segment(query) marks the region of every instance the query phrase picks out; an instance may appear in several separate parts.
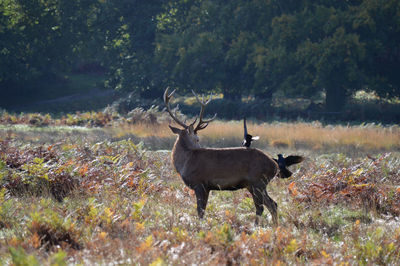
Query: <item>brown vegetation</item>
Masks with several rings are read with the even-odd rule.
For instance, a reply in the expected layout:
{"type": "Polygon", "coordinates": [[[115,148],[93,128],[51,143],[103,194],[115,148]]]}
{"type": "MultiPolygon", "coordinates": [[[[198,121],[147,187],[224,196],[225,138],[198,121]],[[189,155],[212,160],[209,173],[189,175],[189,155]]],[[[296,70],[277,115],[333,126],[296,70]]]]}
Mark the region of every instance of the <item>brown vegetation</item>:
{"type": "Polygon", "coordinates": [[[271,228],[268,223],[256,228],[253,223],[254,209],[251,196],[247,191],[227,192],[212,192],[208,206],[208,212],[205,220],[199,221],[194,209],[196,204],[193,193],[186,188],[169,163],[169,152],[146,151],[142,145],[136,145],[131,141],[84,143],[64,141],[44,144],[28,144],[1,134],[0,154],[0,263],[53,264],[58,261],[74,264],[84,263],[99,264],[115,263],[138,264],[186,264],[190,263],[217,264],[301,264],[305,263],[396,264],[400,263],[400,225],[398,220],[400,200],[400,156],[396,152],[349,157],[342,154],[310,154],[307,160],[298,167],[291,168],[295,172],[290,179],[273,179],[269,185],[269,192],[279,203],[279,228],[271,228]],[[65,175],[79,182],[63,198],[62,202],[57,201],[50,188],[51,184],[64,184],[65,175]],[[26,189],[13,193],[11,186],[16,180],[27,185],[26,189]],[[40,193],[34,192],[36,188],[42,188],[40,193]]]}

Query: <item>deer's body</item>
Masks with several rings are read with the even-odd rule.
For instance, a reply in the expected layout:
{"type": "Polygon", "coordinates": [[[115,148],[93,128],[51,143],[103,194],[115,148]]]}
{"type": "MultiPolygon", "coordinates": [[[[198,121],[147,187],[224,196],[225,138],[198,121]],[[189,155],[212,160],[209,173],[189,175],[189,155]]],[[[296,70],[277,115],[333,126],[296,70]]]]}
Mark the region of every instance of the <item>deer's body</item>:
{"type": "Polygon", "coordinates": [[[176,170],[181,176],[186,185],[193,189],[197,186],[201,185],[210,190],[235,190],[243,188],[249,188],[253,185],[260,183],[260,182],[266,186],[273,177],[277,174],[278,168],[276,162],[267,155],[257,149],[249,148],[222,148],[218,149],[206,148],[186,148],[182,146],[178,137],[172,152],[172,162],[176,170]]]}
{"type": "Polygon", "coordinates": [[[278,224],[277,205],[268,195],[266,187],[270,180],[276,176],[279,170],[278,163],[268,155],[257,149],[245,147],[225,148],[201,148],[198,142],[197,131],[205,128],[214,118],[207,120],[203,120],[204,109],[211,99],[206,102],[200,101],[195,93],[196,98],[201,105],[198,124],[194,128],[197,118],[192,124],[187,125],[178,119],[172,112],[169,106],[169,101],[174,92],[168,95],[168,87],[164,94],[164,101],[168,111],[171,116],[183,129],[181,129],[170,126],[172,132],[178,135],[177,139],[172,150],[172,162],[176,170],[180,175],[186,185],[195,191],[197,202],[197,209],[199,217],[202,218],[206,207],[210,190],[235,190],[243,188],[247,188],[252,195],[256,209],[257,221],[263,212],[263,206],[265,205],[271,213],[274,224],[278,224]]]}

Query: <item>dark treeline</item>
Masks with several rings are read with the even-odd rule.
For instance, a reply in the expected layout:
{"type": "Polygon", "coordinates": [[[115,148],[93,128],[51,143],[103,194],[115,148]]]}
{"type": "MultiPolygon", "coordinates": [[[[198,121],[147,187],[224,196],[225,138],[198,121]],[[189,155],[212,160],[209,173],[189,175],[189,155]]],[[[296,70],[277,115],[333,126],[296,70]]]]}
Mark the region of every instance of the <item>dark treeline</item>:
{"type": "Polygon", "coordinates": [[[159,97],[166,86],[176,87],[188,92],[193,88],[199,91],[222,92],[225,98],[236,99],[242,96],[252,95],[268,102],[277,91],[289,96],[311,98],[324,92],[326,96],[325,108],[329,111],[337,111],[342,109],[348,99],[358,90],[374,91],[381,98],[391,98],[400,94],[400,1],[396,0],[231,0],[227,1],[197,0],[153,0],[149,1],[137,0],[110,1],[106,0],[1,0],[0,5],[0,88],[5,98],[15,92],[22,93],[41,89],[41,82],[60,82],[62,73],[70,73],[74,71],[89,71],[100,72],[106,76],[105,86],[118,90],[137,91],[145,98],[159,97]]]}

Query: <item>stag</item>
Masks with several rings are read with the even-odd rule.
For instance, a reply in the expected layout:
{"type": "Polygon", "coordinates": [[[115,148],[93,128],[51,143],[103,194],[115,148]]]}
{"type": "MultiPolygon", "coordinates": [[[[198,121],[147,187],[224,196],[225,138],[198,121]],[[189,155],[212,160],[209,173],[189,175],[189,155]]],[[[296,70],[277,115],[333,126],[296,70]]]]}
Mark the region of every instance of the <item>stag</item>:
{"type": "Polygon", "coordinates": [[[246,188],[252,195],[256,211],[256,223],[257,225],[264,209],[263,204],[267,207],[271,214],[274,225],[278,225],[277,203],[270,198],[266,190],[267,185],[279,171],[278,164],[269,156],[257,149],[244,147],[226,148],[201,148],[199,144],[198,131],[207,127],[209,123],[215,119],[216,115],[207,120],[203,119],[205,107],[211,100],[212,96],[206,101],[202,100],[192,91],[201,106],[200,112],[198,116],[192,123],[188,125],[178,119],[176,115],[171,110],[170,105],[170,101],[175,91],[169,94],[167,88],[164,93],[164,101],[168,112],[172,118],[182,129],[171,126],[169,126],[173,133],[178,135],[172,150],[172,163],[186,185],[190,188],[194,190],[196,196],[198,217],[203,218],[209,195],[210,190],[235,190],[246,188]]]}

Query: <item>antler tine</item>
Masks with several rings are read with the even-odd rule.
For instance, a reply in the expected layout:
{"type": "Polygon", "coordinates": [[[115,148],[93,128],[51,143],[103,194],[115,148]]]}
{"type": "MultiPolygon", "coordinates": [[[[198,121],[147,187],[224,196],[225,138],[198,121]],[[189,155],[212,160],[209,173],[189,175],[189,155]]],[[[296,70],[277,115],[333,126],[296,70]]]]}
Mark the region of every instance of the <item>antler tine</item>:
{"type": "MultiPolygon", "coordinates": [[[[206,104],[207,105],[211,102],[212,98],[212,93],[209,99],[205,102],[204,99],[204,95],[202,95],[202,100],[200,100],[197,94],[192,90],[192,92],[196,98],[196,100],[200,103],[201,107],[201,109],[198,118],[199,118],[199,122],[195,129],[193,130],[196,132],[205,128],[209,125],[208,124],[216,118],[217,114],[215,114],[212,118],[207,120],[203,120],[203,117],[206,104]]],[[[192,125],[194,125],[194,124],[197,119],[196,117],[196,119],[192,125]]]]}
{"type": "Polygon", "coordinates": [[[207,123],[207,124],[213,121],[213,119],[214,121],[217,116],[217,113],[215,113],[213,117],[207,120],[202,120],[201,119],[202,123],[207,123]]]}
{"type": "Polygon", "coordinates": [[[211,102],[213,96],[212,92],[210,96],[210,97],[205,104],[206,105],[210,104],[208,103],[211,102]]]}
{"type": "Polygon", "coordinates": [[[184,128],[186,129],[190,126],[188,126],[177,118],[175,112],[175,116],[173,113],[170,108],[169,103],[169,102],[176,90],[177,89],[173,90],[169,95],[168,93],[169,87],[167,87],[164,93],[164,102],[166,106],[166,108],[171,117],[177,123],[184,128]]]}
{"type": "Polygon", "coordinates": [[[204,106],[209,104],[209,103],[212,99],[213,96],[211,92],[211,94],[209,99],[205,102],[204,101],[204,95],[202,95],[202,100],[200,100],[198,96],[194,91],[193,89],[192,92],[196,98],[196,100],[203,106],[204,104],[204,106]]]}

